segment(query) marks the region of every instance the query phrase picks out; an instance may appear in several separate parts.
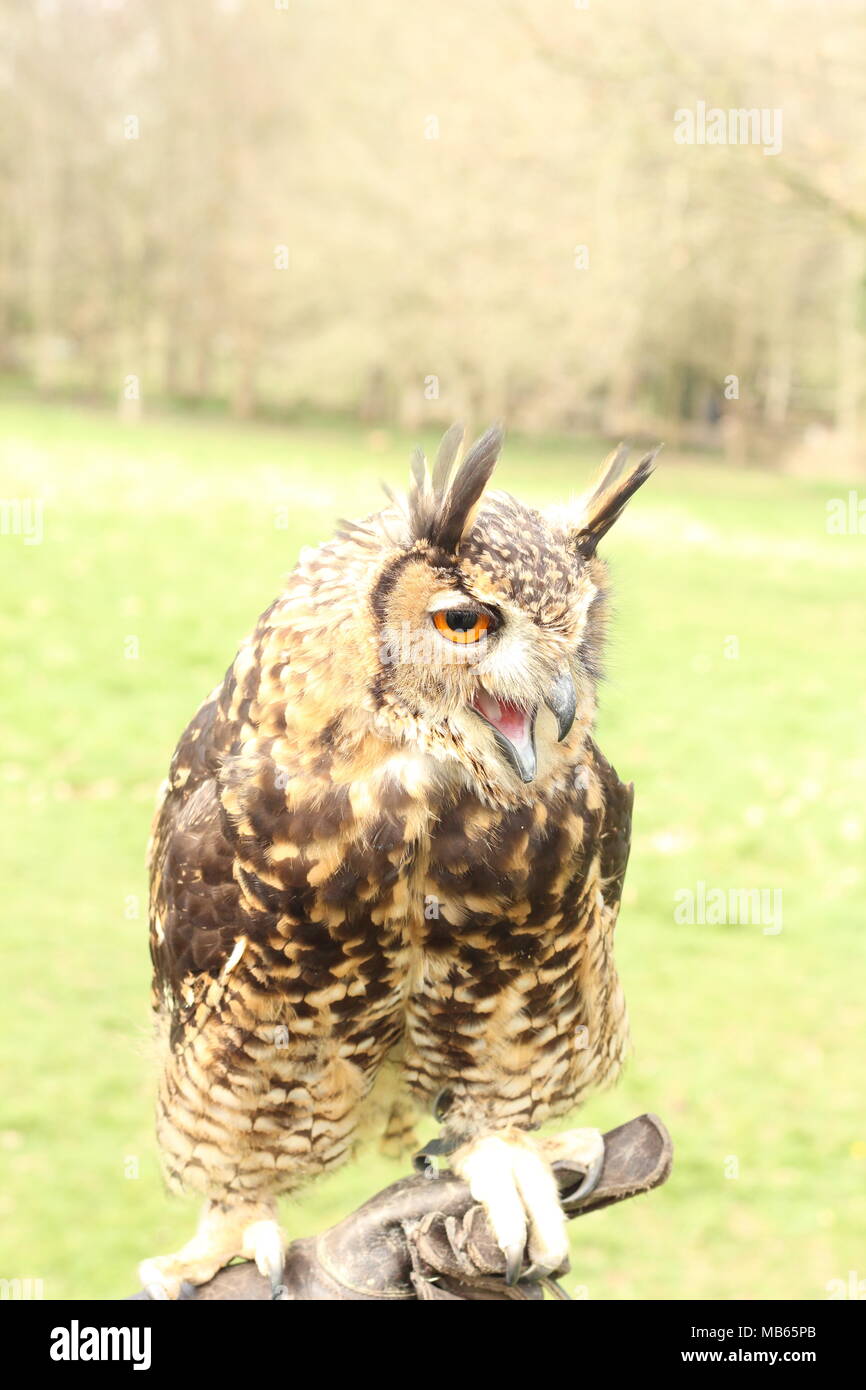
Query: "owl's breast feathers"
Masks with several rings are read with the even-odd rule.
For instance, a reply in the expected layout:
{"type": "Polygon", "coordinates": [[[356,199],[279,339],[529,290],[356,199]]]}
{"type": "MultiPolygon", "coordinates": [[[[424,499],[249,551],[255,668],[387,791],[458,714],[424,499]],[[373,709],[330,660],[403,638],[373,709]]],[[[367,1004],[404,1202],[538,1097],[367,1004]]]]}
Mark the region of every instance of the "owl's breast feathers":
{"type": "Polygon", "coordinates": [[[533,789],[533,800],[500,811],[482,803],[463,783],[449,782],[432,758],[387,746],[374,736],[343,745],[336,729],[286,722],[286,686],[267,627],[261,623],[222,683],[196,714],[178,745],[154,830],[151,852],[151,937],[156,1008],[170,1019],[173,1044],[181,1045],[216,1012],[230,1023],[235,1045],[246,1050],[284,1024],[314,1052],[323,1042],[370,1077],[397,1041],[406,1040],[406,1076],[415,1091],[429,1096],[462,1075],[536,1121],[568,1107],[585,1089],[615,1075],[627,1044],[625,1012],[612,961],[612,938],[629,848],[632,794],[585,734],[567,771],[533,789]]]}

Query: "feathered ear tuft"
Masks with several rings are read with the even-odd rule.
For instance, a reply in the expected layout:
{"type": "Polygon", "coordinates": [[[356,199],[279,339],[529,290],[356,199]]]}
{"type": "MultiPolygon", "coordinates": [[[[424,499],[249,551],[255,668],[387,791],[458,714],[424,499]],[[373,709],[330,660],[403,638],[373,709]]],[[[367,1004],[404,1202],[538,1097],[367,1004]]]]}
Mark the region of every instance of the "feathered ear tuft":
{"type": "Polygon", "coordinates": [[[497,425],[488,430],[476,443],[451,477],[453,466],[463,438],[463,426],[453,425],[441,441],[432,475],[428,471],[425,458],[418,449],[413,455],[411,465],[412,476],[408,497],[408,513],[413,540],[425,540],[447,553],[454,554],[471,523],[473,514],[497,462],[503,441],[503,429],[497,425]]]}
{"type": "Polygon", "coordinates": [[[598,481],[583,502],[581,513],[570,532],[570,544],[572,549],[585,558],[594,555],[599,542],[618,519],[631,497],[647,480],[653,471],[655,458],[661,448],[661,444],[641,458],[636,464],[628,465],[629,449],[621,443],[616,450],[608,456],[601,468],[598,481]]]}

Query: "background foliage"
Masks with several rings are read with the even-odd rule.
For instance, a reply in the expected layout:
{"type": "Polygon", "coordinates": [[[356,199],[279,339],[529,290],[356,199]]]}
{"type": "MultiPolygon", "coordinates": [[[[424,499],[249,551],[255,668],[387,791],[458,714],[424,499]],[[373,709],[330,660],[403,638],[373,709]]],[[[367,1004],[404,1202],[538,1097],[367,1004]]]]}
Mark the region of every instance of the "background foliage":
{"type": "Polygon", "coordinates": [[[27,11],[4,0],[0,73],[0,339],[5,367],[49,390],[120,396],[133,375],[143,400],[227,401],[237,415],[315,407],[403,425],[501,415],[527,431],[571,428],[650,432],[724,446],[732,463],[754,456],[795,467],[863,467],[866,78],[866,16],[857,0],[733,0],[708,12],[687,0],[576,5],[567,0],[478,0],[474,5],[388,0],[205,0],[41,0],[27,11]],[[780,111],[783,148],[675,144],[675,112],[702,101],[710,108],[780,111]],[[740,382],[736,402],[724,395],[729,375],[740,382]]]}

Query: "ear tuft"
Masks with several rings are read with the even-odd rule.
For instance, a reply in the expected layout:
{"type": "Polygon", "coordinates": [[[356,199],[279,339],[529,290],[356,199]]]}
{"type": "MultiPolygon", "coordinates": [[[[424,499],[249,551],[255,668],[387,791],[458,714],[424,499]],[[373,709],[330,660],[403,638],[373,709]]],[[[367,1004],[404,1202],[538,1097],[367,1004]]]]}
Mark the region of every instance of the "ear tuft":
{"type": "Polygon", "coordinates": [[[628,466],[629,448],[621,443],[602,465],[597,483],[586,497],[581,512],[570,533],[570,545],[577,553],[586,558],[594,555],[599,542],[618,519],[631,497],[647,480],[653,471],[655,459],[662,446],[658,445],[632,465],[628,466]]]}
{"type": "Polygon", "coordinates": [[[435,497],[441,501],[446,491],[449,478],[457,455],[462,445],[465,432],[463,424],[456,423],[450,427],[441,440],[432,476],[432,486],[435,497]]]}
{"type": "Polygon", "coordinates": [[[503,429],[498,425],[491,428],[478,440],[451,477],[453,467],[463,436],[463,426],[455,425],[450,428],[441,441],[432,476],[428,472],[423,455],[417,449],[412,460],[412,477],[408,499],[410,527],[413,540],[424,540],[447,553],[454,555],[471,522],[472,516],[496,465],[503,442],[503,429]]]}

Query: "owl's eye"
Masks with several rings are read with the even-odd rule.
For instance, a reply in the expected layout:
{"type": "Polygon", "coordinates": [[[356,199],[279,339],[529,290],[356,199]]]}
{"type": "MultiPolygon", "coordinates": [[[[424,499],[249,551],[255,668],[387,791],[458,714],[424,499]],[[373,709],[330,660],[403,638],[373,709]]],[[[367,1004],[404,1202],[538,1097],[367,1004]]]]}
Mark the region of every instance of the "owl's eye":
{"type": "Polygon", "coordinates": [[[484,611],[468,608],[438,610],[433,615],[433,621],[438,631],[452,642],[466,644],[478,642],[493,626],[490,615],[484,611]]]}

